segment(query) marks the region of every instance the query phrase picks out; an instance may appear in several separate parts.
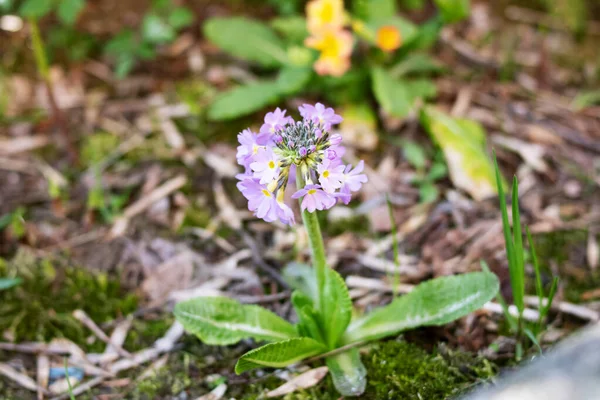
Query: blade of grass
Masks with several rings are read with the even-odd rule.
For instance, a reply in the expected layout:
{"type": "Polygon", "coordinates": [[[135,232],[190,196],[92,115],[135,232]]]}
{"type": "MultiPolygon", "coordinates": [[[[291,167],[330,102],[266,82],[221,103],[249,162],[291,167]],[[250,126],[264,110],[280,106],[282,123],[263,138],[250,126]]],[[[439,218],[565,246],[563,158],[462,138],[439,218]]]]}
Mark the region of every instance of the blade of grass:
{"type": "Polygon", "coordinates": [[[543,322],[544,316],[542,312],[544,305],[544,295],[541,275],[541,271],[538,260],[537,255],[531,234],[528,227],[526,227],[526,232],[530,250],[533,266],[534,266],[535,278],[536,295],[537,295],[539,304],[538,308],[539,312],[538,327],[538,331],[541,331],[543,322]]]}
{"type": "Polygon", "coordinates": [[[386,195],[386,200],[391,223],[391,229],[393,249],[394,264],[396,269],[392,275],[392,277],[389,276],[390,274],[388,273],[388,279],[391,279],[392,285],[392,289],[393,297],[397,297],[397,289],[399,285],[399,278],[400,278],[398,269],[399,267],[399,246],[397,234],[397,230],[396,223],[391,202],[387,193],[386,195]]]}
{"type": "Polygon", "coordinates": [[[67,359],[65,356],[64,361],[65,375],[68,387],[68,392],[71,400],[75,400],[75,395],[74,397],[72,386],[71,386],[69,374],[68,369],[68,364],[67,359]]]}
{"type": "Polygon", "coordinates": [[[553,279],[550,289],[548,297],[546,306],[541,311],[540,309],[540,314],[544,317],[546,317],[551,307],[555,294],[556,294],[559,278],[555,276],[553,279]]]}
{"type": "Polygon", "coordinates": [[[526,227],[526,232],[531,255],[532,261],[534,268],[535,274],[535,278],[536,294],[539,300],[539,310],[541,310],[543,306],[543,300],[544,296],[541,276],[541,272],[535,248],[531,234],[528,227],[526,227]]]}
{"type": "Polygon", "coordinates": [[[507,207],[505,195],[497,161],[496,157],[494,152],[494,157],[495,171],[498,193],[500,205],[502,216],[503,230],[508,261],[509,263],[509,268],[511,283],[512,285],[513,279],[512,273],[514,262],[514,248],[512,235],[508,217],[507,207]]]}
{"type": "Polygon", "coordinates": [[[522,314],[524,309],[524,267],[523,250],[522,231],[521,227],[518,197],[518,181],[515,175],[513,180],[512,195],[512,208],[513,230],[514,256],[515,265],[510,267],[515,271],[511,271],[512,286],[514,299],[513,300],[520,314],[522,314]]]}
{"type": "Polygon", "coordinates": [[[540,355],[542,354],[542,350],[541,346],[538,341],[534,334],[530,329],[526,328],[525,327],[524,332],[526,335],[532,342],[537,348],[540,355]]]}

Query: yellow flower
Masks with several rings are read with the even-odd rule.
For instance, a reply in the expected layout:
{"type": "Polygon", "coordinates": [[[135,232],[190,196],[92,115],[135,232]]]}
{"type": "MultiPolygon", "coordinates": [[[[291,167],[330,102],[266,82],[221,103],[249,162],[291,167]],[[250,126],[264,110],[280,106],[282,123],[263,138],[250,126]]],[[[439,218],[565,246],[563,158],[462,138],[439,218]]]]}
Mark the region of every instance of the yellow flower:
{"type": "Polygon", "coordinates": [[[325,30],[332,29],[341,29],[344,24],[344,11],[343,0],[313,0],[308,2],[306,7],[307,21],[307,29],[312,34],[318,34],[325,30]]]}
{"type": "Polygon", "coordinates": [[[379,48],[385,52],[390,52],[394,51],[400,47],[402,43],[402,38],[400,32],[396,27],[389,25],[380,27],[377,31],[376,39],[376,43],[379,48]]]}
{"type": "Polygon", "coordinates": [[[353,37],[350,31],[331,29],[316,37],[315,36],[307,38],[305,44],[310,47],[320,51],[321,53],[314,66],[316,72],[321,75],[341,76],[350,68],[350,56],[352,52],[353,42],[353,37]]]}

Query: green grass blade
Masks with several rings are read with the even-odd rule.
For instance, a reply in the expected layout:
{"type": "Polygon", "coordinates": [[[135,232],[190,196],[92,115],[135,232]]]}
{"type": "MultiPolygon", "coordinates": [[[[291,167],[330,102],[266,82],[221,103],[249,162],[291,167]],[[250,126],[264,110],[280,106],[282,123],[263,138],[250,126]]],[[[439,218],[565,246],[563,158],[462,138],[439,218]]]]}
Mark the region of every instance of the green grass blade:
{"type": "Polygon", "coordinates": [[[548,313],[552,305],[553,300],[557,290],[559,278],[555,276],[553,279],[548,297],[548,300],[546,306],[539,312],[542,314],[542,318],[546,318],[545,317],[548,313]]]}
{"type": "Polygon", "coordinates": [[[516,332],[518,329],[518,324],[516,319],[510,313],[508,305],[506,301],[502,295],[500,290],[496,296],[496,300],[501,306],[506,319],[512,332],[516,332]]]}
{"type": "Polygon", "coordinates": [[[536,252],[532,237],[528,227],[526,228],[526,232],[531,254],[533,264],[535,273],[535,280],[536,294],[539,300],[539,310],[541,311],[543,306],[543,302],[544,296],[542,283],[541,272],[536,252]]]}
{"type": "MultiPolygon", "coordinates": [[[[508,261],[509,261],[509,270],[512,269],[512,265],[514,264],[514,248],[510,224],[509,224],[507,208],[506,199],[500,174],[495,153],[494,155],[494,160],[496,180],[498,192],[500,207],[502,215],[503,230],[508,261]]],[[[511,284],[513,279],[511,273],[511,284]]]]}
{"type": "Polygon", "coordinates": [[[514,257],[514,265],[511,266],[511,281],[513,292],[514,302],[521,315],[524,309],[524,269],[522,231],[521,227],[518,197],[518,181],[516,177],[514,177],[512,191],[512,209],[513,229],[514,257]]]}
{"type": "Polygon", "coordinates": [[[526,335],[537,348],[540,355],[542,354],[542,350],[541,346],[539,342],[532,331],[530,329],[526,328],[525,327],[524,332],[526,335]]]}
{"type": "MultiPolygon", "coordinates": [[[[397,230],[396,223],[391,202],[388,195],[386,193],[386,200],[391,223],[391,228],[393,249],[394,265],[396,269],[400,268],[399,267],[399,244],[397,234],[397,230]]],[[[397,290],[399,283],[400,276],[397,270],[392,273],[391,275],[388,271],[388,278],[392,283],[392,287],[393,297],[397,297],[397,290]]]]}
{"type": "Polygon", "coordinates": [[[68,362],[66,357],[65,356],[64,361],[65,375],[68,387],[68,391],[70,399],[71,400],[75,400],[75,395],[74,397],[72,386],[70,382],[70,379],[68,369],[68,362]]]}
{"type": "Polygon", "coordinates": [[[541,321],[543,318],[542,314],[542,310],[544,306],[544,289],[542,285],[542,272],[540,269],[540,265],[538,261],[537,254],[535,250],[535,246],[533,244],[533,239],[531,236],[531,232],[529,232],[529,228],[524,228],[527,233],[527,241],[529,244],[529,249],[531,253],[531,260],[533,263],[533,269],[535,272],[535,292],[537,296],[539,301],[540,321],[540,328],[541,326],[541,321]]]}

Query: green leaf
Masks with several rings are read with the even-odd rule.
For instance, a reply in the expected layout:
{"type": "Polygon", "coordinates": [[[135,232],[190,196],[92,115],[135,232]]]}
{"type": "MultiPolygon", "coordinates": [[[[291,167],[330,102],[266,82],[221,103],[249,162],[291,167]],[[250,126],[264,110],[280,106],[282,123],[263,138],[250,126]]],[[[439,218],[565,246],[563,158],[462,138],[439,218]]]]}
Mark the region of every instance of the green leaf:
{"type": "Polygon", "coordinates": [[[168,17],[167,21],[170,26],[177,31],[181,29],[190,25],[194,20],[194,14],[188,9],[184,7],[178,7],[171,12],[168,17]]]}
{"type": "Polygon", "coordinates": [[[352,322],[348,328],[344,337],[344,344],[362,341],[379,339],[387,336],[394,335],[409,329],[424,326],[442,325],[466,315],[478,309],[495,296],[499,288],[498,278],[494,274],[483,272],[475,272],[466,274],[438,278],[427,281],[419,285],[411,292],[396,299],[390,304],[352,322]]]}
{"type": "Polygon", "coordinates": [[[486,152],[485,143],[485,132],[480,124],[471,120],[454,118],[432,107],[424,107],[421,112],[421,123],[434,141],[439,145],[443,152],[448,166],[450,177],[456,187],[466,191],[476,200],[481,200],[496,194],[493,166],[486,152]]]}
{"type": "Polygon", "coordinates": [[[208,111],[208,118],[212,120],[227,120],[250,114],[261,109],[266,106],[276,102],[280,96],[280,87],[276,82],[266,81],[262,81],[242,86],[237,87],[216,96],[208,111]]]}
{"type": "Polygon", "coordinates": [[[445,23],[454,23],[462,20],[468,17],[470,13],[470,0],[434,0],[436,4],[440,11],[441,16],[445,23]]]}
{"type": "Polygon", "coordinates": [[[411,101],[413,101],[417,98],[430,99],[437,95],[437,87],[431,80],[427,79],[415,79],[403,81],[411,98],[411,101]]]}
{"type": "Polygon", "coordinates": [[[435,73],[443,71],[444,67],[436,60],[426,53],[412,53],[392,67],[390,71],[390,75],[396,78],[415,73],[418,74],[431,73],[435,73]]]}
{"type": "Polygon", "coordinates": [[[176,31],[159,16],[155,14],[147,14],[142,21],[141,33],[144,40],[148,42],[158,44],[171,42],[176,36],[176,31]]]}
{"type": "Polygon", "coordinates": [[[588,107],[600,104],[600,90],[591,90],[589,91],[583,91],[578,94],[573,100],[571,104],[572,108],[576,111],[580,111],[588,107]]]}
{"type": "Polygon", "coordinates": [[[280,72],[277,78],[276,82],[279,88],[280,93],[284,95],[291,95],[301,91],[303,89],[305,89],[312,76],[312,68],[308,67],[285,66],[280,72]]]}
{"type": "Polygon", "coordinates": [[[427,180],[433,182],[440,179],[444,178],[447,176],[448,172],[447,168],[445,164],[440,162],[434,162],[434,163],[427,174],[427,180]]]}
{"type": "Polygon", "coordinates": [[[236,374],[240,374],[249,370],[262,367],[281,368],[299,362],[306,358],[320,354],[326,351],[325,346],[310,338],[303,337],[301,338],[296,338],[268,344],[259,348],[250,351],[242,356],[238,361],[235,367],[236,374]]]}
{"type": "Polygon", "coordinates": [[[335,387],[342,396],[360,396],[365,390],[367,379],[366,380],[367,372],[365,367],[361,361],[359,352],[356,347],[348,351],[332,356],[326,358],[326,362],[333,380],[335,387]]]}
{"type": "Polygon", "coordinates": [[[119,57],[115,66],[115,76],[119,79],[125,78],[129,74],[136,64],[136,59],[132,56],[123,56],[119,57]]]}
{"type": "Polygon", "coordinates": [[[279,17],[273,18],[270,22],[271,27],[274,29],[286,39],[291,42],[298,44],[303,44],[304,40],[309,36],[306,25],[306,19],[301,16],[290,16],[288,17],[279,17]]]}
{"type": "Polygon", "coordinates": [[[312,338],[321,343],[325,343],[321,330],[318,324],[318,313],[315,311],[313,302],[308,296],[296,290],[292,294],[292,303],[298,317],[299,321],[297,328],[300,335],[312,338]]]}
{"type": "Polygon", "coordinates": [[[424,148],[413,141],[406,140],[402,146],[403,154],[406,159],[415,169],[420,170],[425,168],[427,160],[424,148]]]}
{"type": "Polygon", "coordinates": [[[39,19],[47,14],[52,10],[53,4],[53,0],[25,0],[22,4],[19,9],[19,13],[22,17],[29,18],[39,19]]]}
{"type": "Polygon", "coordinates": [[[22,282],[22,278],[0,278],[0,290],[5,290],[13,287],[18,285],[22,282]]]}
{"type": "Polygon", "coordinates": [[[375,97],[382,108],[386,113],[402,118],[407,116],[413,105],[411,98],[405,85],[392,78],[387,71],[379,67],[372,68],[372,86],[375,97]]]}
{"type": "Polygon", "coordinates": [[[419,188],[419,194],[421,203],[430,203],[436,201],[439,195],[439,192],[437,188],[434,183],[428,182],[424,182],[419,188]]]}
{"type": "Polygon", "coordinates": [[[266,25],[258,21],[242,17],[220,18],[213,18],[204,24],[204,33],[209,40],[225,51],[233,55],[246,60],[255,62],[268,67],[277,66],[287,63],[287,54],[283,43],[273,30],[266,25]]]}
{"type": "Polygon", "coordinates": [[[396,15],[398,11],[395,0],[360,0],[356,1],[352,1],[354,14],[368,22],[388,19],[392,16],[396,15]]]}
{"type": "Polygon", "coordinates": [[[311,300],[313,304],[317,304],[318,289],[314,269],[305,264],[294,262],[287,264],[282,273],[284,279],[290,286],[307,296],[311,300]]]}
{"type": "Polygon", "coordinates": [[[424,23],[417,28],[417,31],[411,41],[403,43],[402,49],[405,53],[410,51],[421,50],[428,50],[436,44],[439,38],[440,32],[444,25],[442,18],[437,16],[435,16],[424,23]]]}
{"type": "Polygon", "coordinates": [[[245,338],[253,338],[257,340],[276,341],[297,337],[297,332],[293,326],[275,314],[263,308],[253,305],[243,305],[233,299],[222,297],[200,297],[191,300],[179,303],[175,306],[174,313],[177,319],[189,333],[194,334],[207,344],[220,345],[234,344],[245,338]]]}
{"type": "Polygon", "coordinates": [[[137,45],[133,31],[129,30],[124,30],[118,34],[109,41],[104,48],[104,52],[108,55],[113,57],[117,57],[123,54],[130,54],[135,52],[137,45]]]}
{"type": "Polygon", "coordinates": [[[58,18],[66,25],[73,25],[76,21],[77,17],[82,10],[85,6],[85,0],[62,0],[58,2],[57,14],[58,18]]]}
{"type": "Polygon", "coordinates": [[[326,268],[325,279],[323,290],[323,303],[320,311],[321,313],[322,323],[325,328],[325,342],[331,350],[335,348],[350,322],[352,315],[352,302],[345,283],[342,277],[334,269],[326,268]]]}

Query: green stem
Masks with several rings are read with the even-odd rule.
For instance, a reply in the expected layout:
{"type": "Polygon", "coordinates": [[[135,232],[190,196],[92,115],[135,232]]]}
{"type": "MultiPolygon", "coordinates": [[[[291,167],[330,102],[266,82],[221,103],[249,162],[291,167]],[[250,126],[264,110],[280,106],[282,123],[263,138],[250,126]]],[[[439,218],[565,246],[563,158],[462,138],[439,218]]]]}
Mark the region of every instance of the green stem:
{"type": "Polygon", "coordinates": [[[67,124],[57,103],[54,94],[49,65],[44,43],[36,19],[31,18],[28,20],[30,27],[31,41],[37,70],[46,87],[51,110],[57,124],[64,137],[67,147],[68,155],[72,162],[76,162],[78,157],[77,152],[69,137],[67,124]]]}
{"type": "Polygon", "coordinates": [[[49,67],[46,55],[44,44],[40,34],[39,28],[36,20],[30,17],[29,21],[33,51],[35,59],[37,69],[40,76],[47,84],[50,84],[50,80],[49,67]]]}
{"type": "MultiPolygon", "coordinates": [[[[316,212],[311,213],[305,210],[302,213],[303,222],[308,235],[311,252],[313,266],[315,273],[318,291],[317,305],[317,309],[321,311],[322,301],[322,296],[325,279],[325,272],[327,267],[324,244],[320,227],[316,212]]],[[[297,169],[297,187],[302,189],[305,185],[305,181],[299,166],[297,169]]]]}

